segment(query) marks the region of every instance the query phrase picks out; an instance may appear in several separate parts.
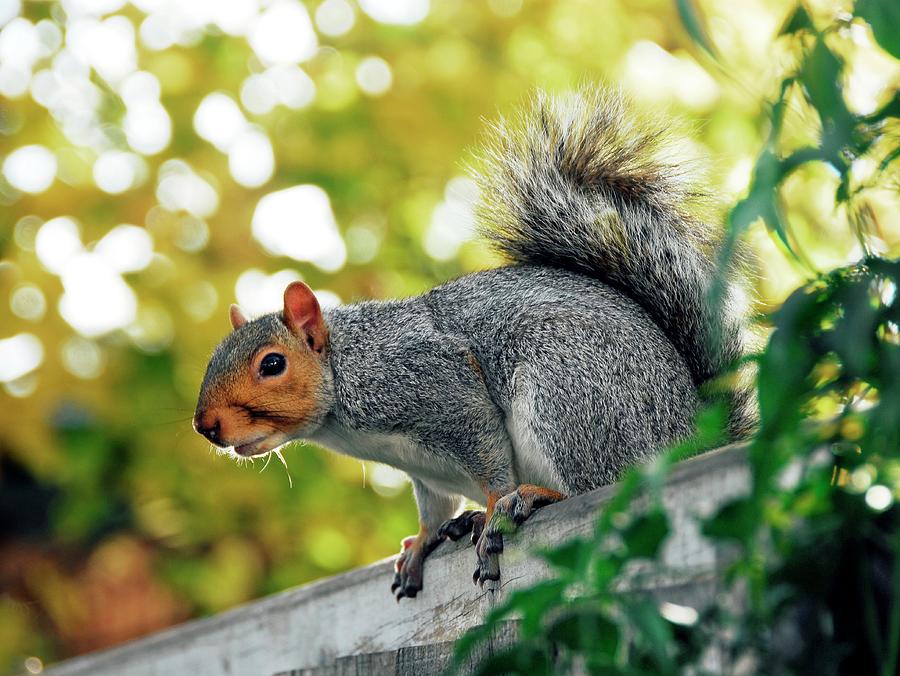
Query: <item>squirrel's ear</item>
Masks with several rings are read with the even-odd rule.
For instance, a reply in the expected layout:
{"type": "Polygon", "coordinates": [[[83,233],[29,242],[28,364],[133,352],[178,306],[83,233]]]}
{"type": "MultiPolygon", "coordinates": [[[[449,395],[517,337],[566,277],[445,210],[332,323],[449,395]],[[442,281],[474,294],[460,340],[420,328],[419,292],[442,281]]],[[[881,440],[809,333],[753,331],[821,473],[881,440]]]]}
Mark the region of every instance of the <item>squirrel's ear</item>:
{"type": "Polygon", "coordinates": [[[284,308],[283,315],[285,324],[296,335],[304,337],[310,347],[315,351],[321,353],[324,348],[327,338],[327,330],[318,301],[310,288],[303,282],[298,281],[290,283],[284,293],[284,308]]]}
{"type": "Polygon", "coordinates": [[[229,311],[230,320],[234,330],[245,324],[249,321],[247,317],[243,312],[239,306],[235,304],[231,304],[229,311]]]}

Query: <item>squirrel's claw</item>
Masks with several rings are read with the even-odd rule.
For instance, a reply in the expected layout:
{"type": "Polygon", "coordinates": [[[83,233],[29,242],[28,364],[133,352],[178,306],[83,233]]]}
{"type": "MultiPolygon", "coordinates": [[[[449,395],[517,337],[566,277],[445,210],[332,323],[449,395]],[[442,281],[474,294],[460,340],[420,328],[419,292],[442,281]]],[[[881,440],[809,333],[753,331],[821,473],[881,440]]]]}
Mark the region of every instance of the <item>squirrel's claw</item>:
{"type": "Polygon", "coordinates": [[[483,531],[485,523],[485,512],[482,510],[468,510],[463,512],[458,516],[443,523],[437,532],[437,537],[442,539],[447,538],[456,542],[468,533],[472,533],[472,544],[475,544],[483,531]]]}
{"type": "Polygon", "coordinates": [[[427,557],[445,538],[441,534],[433,537],[425,537],[419,536],[405,538],[401,544],[401,552],[395,563],[395,574],[391,586],[391,591],[395,596],[398,602],[403,598],[415,598],[417,594],[423,587],[423,572],[424,562],[427,557]]]}
{"type": "Polygon", "coordinates": [[[500,575],[499,555],[503,550],[503,535],[498,531],[490,531],[490,525],[480,535],[475,546],[477,564],[473,576],[473,583],[479,584],[483,588],[485,580],[499,581],[500,575]]]}
{"type": "Polygon", "coordinates": [[[395,574],[391,586],[391,592],[395,594],[398,603],[402,597],[413,598],[422,588],[422,576],[424,557],[422,548],[415,545],[415,539],[405,538],[401,545],[401,553],[395,563],[395,574]]]}
{"type": "Polygon", "coordinates": [[[422,588],[422,564],[424,560],[419,549],[408,549],[401,554],[395,565],[395,574],[391,586],[391,591],[395,596],[398,602],[403,598],[414,598],[422,588]]]}
{"type": "Polygon", "coordinates": [[[565,499],[564,495],[554,490],[527,484],[522,484],[514,491],[496,501],[490,520],[484,527],[475,545],[477,563],[472,582],[482,585],[488,580],[499,581],[500,577],[499,555],[504,551],[503,534],[515,531],[537,508],[565,499]]]}

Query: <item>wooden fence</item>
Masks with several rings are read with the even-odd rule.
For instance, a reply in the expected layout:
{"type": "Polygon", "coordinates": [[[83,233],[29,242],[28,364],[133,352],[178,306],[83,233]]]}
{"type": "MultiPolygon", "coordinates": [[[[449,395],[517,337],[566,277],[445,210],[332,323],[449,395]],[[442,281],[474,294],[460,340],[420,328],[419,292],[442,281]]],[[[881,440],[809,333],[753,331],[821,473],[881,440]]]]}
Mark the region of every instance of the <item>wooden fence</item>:
{"type": "MultiPolygon", "coordinates": [[[[505,551],[501,558],[502,580],[491,588],[472,586],[474,553],[467,539],[439,546],[425,565],[425,589],[414,599],[396,603],[389,590],[393,560],[385,560],[360,569],[268,597],[214,617],[193,621],[127,644],[53,665],[46,673],[57,675],[200,676],[208,675],[441,674],[449,659],[455,638],[480,621],[486,611],[509,591],[547,576],[547,566],[528,554],[533,548],[591,532],[597,513],[614,492],[614,487],[604,487],[538,511],[515,535],[506,538],[505,551]]],[[[714,547],[699,534],[695,517],[708,514],[719,504],[749,490],[749,475],[742,449],[730,446],[684,462],[675,470],[663,494],[672,519],[672,533],[663,546],[662,566],[635,571],[628,583],[633,589],[650,593],[659,600],[700,608],[712,603],[733,602],[720,593],[720,574],[729,554],[714,547]]],[[[707,654],[707,666],[714,671],[727,671],[713,645],[707,654]]],[[[501,631],[494,644],[507,640],[501,631]]]]}

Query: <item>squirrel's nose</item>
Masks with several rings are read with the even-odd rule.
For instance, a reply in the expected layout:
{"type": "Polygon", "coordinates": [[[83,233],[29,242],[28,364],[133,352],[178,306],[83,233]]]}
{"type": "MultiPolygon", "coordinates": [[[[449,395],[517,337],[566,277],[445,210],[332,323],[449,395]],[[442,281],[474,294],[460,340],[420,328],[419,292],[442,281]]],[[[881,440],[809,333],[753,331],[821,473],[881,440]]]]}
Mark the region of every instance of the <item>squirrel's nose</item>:
{"type": "Polygon", "coordinates": [[[215,445],[221,441],[221,427],[219,419],[214,416],[207,416],[205,412],[198,412],[194,419],[194,427],[197,432],[206,438],[215,445]]]}

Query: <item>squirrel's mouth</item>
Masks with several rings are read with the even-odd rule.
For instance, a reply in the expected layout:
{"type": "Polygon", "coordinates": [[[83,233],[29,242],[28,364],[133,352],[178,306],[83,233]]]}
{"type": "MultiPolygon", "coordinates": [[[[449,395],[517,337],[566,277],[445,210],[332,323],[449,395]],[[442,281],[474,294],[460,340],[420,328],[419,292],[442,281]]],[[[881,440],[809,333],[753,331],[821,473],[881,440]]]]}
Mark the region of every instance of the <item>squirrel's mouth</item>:
{"type": "Polygon", "coordinates": [[[242,444],[236,444],[232,447],[235,453],[242,457],[253,457],[265,454],[272,450],[275,447],[267,443],[268,437],[262,437],[242,444]]]}

